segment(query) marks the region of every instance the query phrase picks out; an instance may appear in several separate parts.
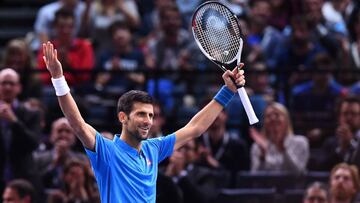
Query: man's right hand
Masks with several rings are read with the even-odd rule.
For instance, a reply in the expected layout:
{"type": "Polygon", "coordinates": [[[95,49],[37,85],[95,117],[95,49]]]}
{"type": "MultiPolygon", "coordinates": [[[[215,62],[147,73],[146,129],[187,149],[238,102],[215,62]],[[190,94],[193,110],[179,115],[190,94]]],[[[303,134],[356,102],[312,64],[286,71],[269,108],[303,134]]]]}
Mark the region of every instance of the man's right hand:
{"type": "Polygon", "coordinates": [[[349,126],[345,124],[338,126],[336,130],[336,135],[338,136],[340,147],[341,145],[342,150],[345,150],[350,146],[351,140],[353,137],[353,135],[349,126]]]}
{"type": "Polygon", "coordinates": [[[63,76],[63,71],[62,66],[57,56],[57,50],[56,50],[51,42],[46,42],[48,43],[43,43],[43,54],[44,54],[43,58],[45,62],[46,66],[52,77],[53,78],[59,78],[63,76]]]}

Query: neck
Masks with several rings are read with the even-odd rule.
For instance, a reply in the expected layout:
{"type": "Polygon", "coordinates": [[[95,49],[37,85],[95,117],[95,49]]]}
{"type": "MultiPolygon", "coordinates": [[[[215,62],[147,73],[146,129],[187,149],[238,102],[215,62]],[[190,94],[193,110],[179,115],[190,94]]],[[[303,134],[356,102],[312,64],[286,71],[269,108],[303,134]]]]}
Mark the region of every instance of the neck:
{"type": "Polygon", "coordinates": [[[129,145],[134,148],[138,151],[142,150],[141,149],[141,141],[140,141],[136,139],[135,139],[127,133],[123,131],[121,134],[120,139],[122,140],[129,145]]]}

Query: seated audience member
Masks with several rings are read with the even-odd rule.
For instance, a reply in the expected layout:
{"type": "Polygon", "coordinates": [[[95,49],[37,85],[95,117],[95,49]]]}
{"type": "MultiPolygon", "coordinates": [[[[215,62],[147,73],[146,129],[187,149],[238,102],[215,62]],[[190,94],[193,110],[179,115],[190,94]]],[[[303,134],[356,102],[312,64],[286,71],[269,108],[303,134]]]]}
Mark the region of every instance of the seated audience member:
{"type": "Polygon", "coordinates": [[[61,177],[61,188],[53,190],[49,190],[47,198],[47,203],[100,203],[99,194],[98,190],[96,186],[96,181],[88,165],[79,160],[70,158],[62,170],[61,177]]]}
{"type": "Polygon", "coordinates": [[[5,190],[3,191],[2,198],[2,202],[5,203],[36,203],[35,190],[34,186],[29,182],[27,180],[21,179],[14,179],[7,184],[5,190]]]}
{"type": "MultiPolygon", "coordinates": [[[[188,66],[184,67],[183,64],[184,60],[182,55],[188,46],[191,38],[187,30],[181,28],[181,14],[175,2],[170,3],[168,5],[160,7],[159,13],[160,21],[160,30],[153,38],[149,39],[144,50],[146,59],[146,66],[150,69],[155,71],[160,70],[182,70],[188,66]]],[[[167,74],[167,75],[147,80],[147,91],[159,101],[163,106],[166,113],[171,112],[174,107],[177,98],[174,97],[175,87],[177,87],[180,102],[188,81],[183,78],[179,81],[180,74],[167,74]]]]}
{"type": "Polygon", "coordinates": [[[305,193],[303,199],[303,203],[329,203],[329,193],[325,185],[326,184],[324,184],[320,182],[314,182],[306,188],[305,193]]]}
{"type": "Polygon", "coordinates": [[[177,185],[181,189],[183,200],[184,202],[191,203],[203,203],[208,202],[214,199],[218,193],[218,189],[221,187],[226,187],[224,182],[228,179],[218,170],[214,171],[206,167],[202,167],[198,165],[199,157],[199,143],[195,142],[195,140],[192,140],[187,143],[181,148],[173,153],[169,160],[169,163],[166,168],[164,172],[165,175],[171,177],[172,179],[177,185]]]}
{"type": "Polygon", "coordinates": [[[75,202],[88,203],[100,203],[100,197],[95,178],[92,173],[91,168],[87,164],[82,161],[74,159],[76,160],[69,160],[66,164],[63,170],[62,178],[63,186],[62,190],[66,196],[67,202],[72,202],[77,203],[75,202]]]}
{"type": "MultiPolygon", "coordinates": [[[[93,69],[95,60],[92,46],[90,42],[84,39],[74,37],[73,33],[75,28],[75,18],[73,13],[65,9],[59,9],[55,14],[54,26],[56,34],[56,37],[52,41],[57,51],[58,57],[64,68],[64,74],[69,84],[76,86],[84,83],[89,81],[91,74],[91,70],[93,69]],[[86,71],[84,72],[75,72],[77,71],[86,71]]],[[[43,58],[43,52],[39,51],[37,58],[38,66],[39,70],[46,70],[46,65],[43,58]]],[[[42,73],[41,78],[44,84],[48,85],[51,84],[50,77],[49,73],[42,73]]]]}
{"type": "Polygon", "coordinates": [[[39,144],[40,126],[40,114],[35,110],[31,110],[26,107],[18,100],[18,96],[21,92],[20,82],[21,78],[13,69],[6,68],[0,71],[0,136],[1,140],[0,145],[0,189],[3,189],[4,183],[15,178],[21,178],[29,180],[38,188],[37,172],[35,169],[33,161],[32,152],[36,150],[39,144]]]}
{"type": "Polygon", "coordinates": [[[111,47],[102,51],[97,58],[98,58],[98,69],[102,71],[110,71],[107,73],[100,73],[101,75],[108,74],[109,76],[106,81],[102,81],[104,86],[108,86],[119,89],[116,94],[116,97],[123,92],[129,89],[133,89],[144,84],[145,78],[142,73],[136,73],[144,68],[144,56],[140,49],[137,48],[133,43],[132,37],[132,33],[129,27],[126,23],[117,21],[110,26],[109,31],[111,34],[112,44],[111,42],[111,47]],[[112,71],[128,71],[128,73],[109,73],[112,71]]]}
{"type": "Polygon", "coordinates": [[[329,193],[325,185],[326,184],[324,184],[320,182],[314,182],[306,188],[303,200],[303,203],[328,203],[329,201],[329,193]]]}
{"type": "MultiPolygon", "coordinates": [[[[346,37],[340,35],[332,28],[330,24],[326,23],[326,17],[323,12],[326,8],[325,3],[329,1],[319,0],[304,0],[299,2],[300,4],[296,6],[302,9],[301,13],[306,17],[306,21],[309,26],[307,30],[311,31],[311,36],[323,46],[331,56],[333,58],[339,58],[343,57],[344,49],[347,49],[346,43],[344,43],[346,37]]],[[[336,7],[339,9],[343,3],[341,2],[346,2],[347,0],[343,1],[339,1],[336,7]]],[[[350,9],[346,11],[347,13],[350,9]]],[[[346,13],[341,13],[344,15],[346,13]]]]}
{"type": "Polygon", "coordinates": [[[147,56],[152,62],[146,65],[152,68],[163,70],[178,70],[182,67],[179,67],[179,56],[182,50],[184,50],[189,44],[190,40],[190,36],[187,30],[181,28],[181,14],[175,2],[169,5],[162,7],[159,14],[160,18],[160,23],[161,29],[158,35],[154,38],[149,40],[147,56]]]}
{"type": "Polygon", "coordinates": [[[55,14],[58,10],[62,9],[66,9],[70,11],[70,12],[74,14],[74,35],[77,36],[82,28],[82,22],[85,17],[87,17],[83,15],[89,15],[88,11],[91,1],[86,1],[84,2],[80,0],[57,0],[57,1],[47,4],[41,7],[37,13],[37,17],[34,24],[34,30],[36,35],[36,39],[32,45],[34,50],[37,50],[41,44],[53,39],[56,35],[53,29],[53,23],[55,20],[55,14]]]}
{"type": "Polygon", "coordinates": [[[299,130],[299,133],[306,135],[309,140],[311,148],[320,147],[327,135],[328,137],[331,133],[336,122],[333,109],[335,109],[336,99],[341,97],[344,94],[345,88],[334,79],[332,73],[334,69],[334,63],[330,56],[326,53],[320,53],[315,55],[314,59],[312,63],[312,68],[315,72],[311,72],[311,79],[308,81],[297,85],[293,87],[290,97],[290,110],[294,124],[295,129],[299,130]]]}
{"type": "Polygon", "coordinates": [[[281,46],[283,38],[282,34],[275,28],[269,24],[269,19],[271,19],[271,5],[270,1],[264,0],[259,0],[251,2],[249,11],[249,26],[249,30],[248,35],[246,40],[250,49],[248,55],[243,59],[249,63],[254,63],[260,60],[265,60],[266,66],[272,69],[277,65],[275,60],[281,46]]]}
{"type": "Polygon", "coordinates": [[[206,163],[211,163],[210,167],[217,168],[222,168],[231,171],[235,173],[241,170],[249,170],[249,166],[250,164],[248,148],[246,142],[244,141],[236,134],[235,135],[228,131],[226,127],[227,115],[225,111],[222,111],[216,119],[204,134],[201,138],[202,143],[205,147],[202,155],[206,163]]]}
{"type": "Polygon", "coordinates": [[[86,156],[83,154],[72,150],[76,140],[75,135],[68,121],[64,116],[54,121],[51,128],[50,141],[54,148],[48,150],[35,153],[34,156],[36,163],[37,168],[43,179],[43,183],[46,188],[59,188],[61,185],[60,174],[61,176],[61,171],[64,167],[67,161],[72,158],[77,158],[81,160],[87,160],[86,156]]]}
{"type": "Polygon", "coordinates": [[[265,110],[264,117],[264,125],[261,132],[259,132],[254,128],[250,128],[250,134],[254,142],[251,149],[251,171],[255,172],[260,171],[281,171],[291,173],[305,173],[309,155],[309,145],[306,137],[299,135],[294,135],[293,129],[289,114],[285,106],[279,103],[274,102],[269,104],[265,110]]]}
{"type": "Polygon", "coordinates": [[[24,39],[18,38],[17,39],[13,39],[8,42],[5,48],[1,64],[1,69],[5,68],[9,68],[13,69],[17,71],[21,78],[20,80],[22,91],[19,97],[20,100],[24,100],[30,97],[41,98],[41,93],[42,88],[41,83],[38,76],[34,70],[35,66],[34,65],[34,59],[30,49],[27,43],[24,39]]]}
{"type": "Polygon", "coordinates": [[[91,5],[89,20],[88,25],[89,30],[91,38],[93,39],[96,50],[102,50],[108,48],[113,45],[111,43],[111,38],[106,37],[104,36],[108,36],[108,31],[111,25],[115,22],[125,22],[129,24],[129,29],[136,30],[134,29],[138,28],[141,22],[140,16],[137,5],[135,0],[94,0],[91,5]]]}
{"type": "Polygon", "coordinates": [[[351,165],[344,163],[340,163],[333,167],[331,171],[329,183],[330,185],[330,202],[333,203],[349,203],[354,202],[359,190],[359,176],[358,169],[355,165],[351,165]]]}
{"type": "Polygon", "coordinates": [[[271,87],[270,76],[268,72],[267,73],[268,70],[265,63],[260,61],[261,62],[256,62],[250,65],[250,71],[251,71],[248,76],[248,80],[249,82],[247,86],[249,87],[248,91],[250,91],[251,95],[257,95],[262,97],[266,102],[270,102],[275,100],[275,92],[273,88],[271,87]]]}
{"type": "Polygon", "coordinates": [[[323,147],[323,151],[325,158],[322,170],[329,170],[337,164],[343,162],[354,164],[360,167],[360,147],[359,143],[360,135],[360,102],[359,98],[355,97],[347,97],[339,101],[337,112],[338,117],[336,129],[333,136],[329,137],[325,142],[323,147]]]}

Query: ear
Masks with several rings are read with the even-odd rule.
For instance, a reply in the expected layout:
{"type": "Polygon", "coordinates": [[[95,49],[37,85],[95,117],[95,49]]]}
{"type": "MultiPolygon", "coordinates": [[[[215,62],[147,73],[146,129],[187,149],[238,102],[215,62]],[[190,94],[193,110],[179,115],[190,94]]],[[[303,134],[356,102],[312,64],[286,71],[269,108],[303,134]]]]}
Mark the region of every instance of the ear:
{"type": "Polygon", "coordinates": [[[119,122],[123,123],[121,124],[126,124],[127,119],[128,119],[126,114],[124,113],[126,112],[122,112],[122,111],[118,113],[118,118],[119,122]]]}

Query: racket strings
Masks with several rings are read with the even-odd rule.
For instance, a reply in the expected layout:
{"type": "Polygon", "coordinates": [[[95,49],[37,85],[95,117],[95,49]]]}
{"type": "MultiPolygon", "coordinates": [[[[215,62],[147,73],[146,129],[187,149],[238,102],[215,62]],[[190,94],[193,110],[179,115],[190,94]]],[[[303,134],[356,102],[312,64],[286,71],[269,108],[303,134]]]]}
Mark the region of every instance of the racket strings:
{"type": "Polygon", "coordinates": [[[230,63],[235,60],[239,49],[240,41],[240,30],[237,24],[237,21],[235,17],[228,9],[218,4],[209,4],[199,9],[195,17],[196,25],[194,31],[201,45],[206,52],[212,57],[216,60],[222,63],[230,63]]]}

